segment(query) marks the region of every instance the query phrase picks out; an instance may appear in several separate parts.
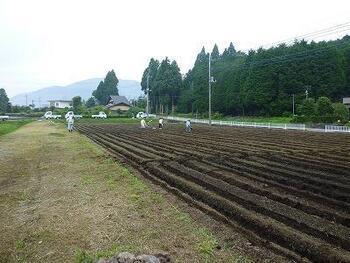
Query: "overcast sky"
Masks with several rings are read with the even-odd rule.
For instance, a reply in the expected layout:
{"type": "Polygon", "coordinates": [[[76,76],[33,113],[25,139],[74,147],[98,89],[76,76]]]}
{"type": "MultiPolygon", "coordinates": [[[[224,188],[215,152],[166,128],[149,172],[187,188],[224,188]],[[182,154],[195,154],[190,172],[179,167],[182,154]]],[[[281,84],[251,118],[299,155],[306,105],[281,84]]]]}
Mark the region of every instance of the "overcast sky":
{"type": "MultiPolygon", "coordinates": [[[[322,0],[267,0],[263,1],[235,0],[198,1],[192,0],[138,0],[112,1],[104,0],[0,0],[0,87],[5,88],[9,96],[51,85],[63,85],[89,78],[103,77],[110,68],[115,70],[118,78],[140,80],[143,71],[152,56],[160,60],[166,56],[177,61],[183,73],[192,67],[197,54],[203,45],[210,51],[215,42],[219,45],[220,53],[232,40],[237,50],[245,50],[281,40],[290,38],[350,21],[350,1],[346,0],[320,1],[322,0]]],[[[350,33],[349,30],[317,38],[314,40],[333,39],[350,33]]]]}

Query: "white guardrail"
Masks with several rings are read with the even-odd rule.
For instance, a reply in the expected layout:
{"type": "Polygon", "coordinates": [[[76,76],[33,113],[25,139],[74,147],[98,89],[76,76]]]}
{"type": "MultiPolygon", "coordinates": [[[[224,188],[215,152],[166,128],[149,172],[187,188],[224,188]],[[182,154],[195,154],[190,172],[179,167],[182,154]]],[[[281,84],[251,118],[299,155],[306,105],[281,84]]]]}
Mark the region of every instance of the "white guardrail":
{"type": "Polygon", "coordinates": [[[337,126],[329,125],[325,125],[325,132],[350,132],[350,128],[346,126],[337,126]]]}
{"type": "MultiPolygon", "coordinates": [[[[320,129],[306,128],[305,124],[292,124],[270,123],[266,123],[248,122],[226,121],[212,120],[212,125],[229,126],[247,127],[262,128],[282,129],[289,130],[303,130],[314,131],[323,132],[321,131],[328,132],[350,132],[350,128],[346,126],[341,126],[325,125],[325,129],[320,129]]],[[[168,120],[179,121],[184,121],[188,120],[188,118],[169,116],[163,118],[168,120]]],[[[192,123],[209,124],[209,119],[194,119],[190,118],[192,123]]]]}
{"type": "MultiPolygon", "coordinates": [[[[226,121],[212,120],[212,125],[229,126],[249,127],[260,128],[268,128],[281,129],[304,130],[306,129],[305,124],[290,124],[268,123],[247,122],[227,121],[226,121]]],[[[166,119],[176,121],[185,121],[189,119],[187,118],[180,117],[166,116],[168,117],[163,117],[166,119]]],[[[209,124],[209,120],[205,119],[191,119],[191,122],[195,123],[208,124],[209,124]]]]}

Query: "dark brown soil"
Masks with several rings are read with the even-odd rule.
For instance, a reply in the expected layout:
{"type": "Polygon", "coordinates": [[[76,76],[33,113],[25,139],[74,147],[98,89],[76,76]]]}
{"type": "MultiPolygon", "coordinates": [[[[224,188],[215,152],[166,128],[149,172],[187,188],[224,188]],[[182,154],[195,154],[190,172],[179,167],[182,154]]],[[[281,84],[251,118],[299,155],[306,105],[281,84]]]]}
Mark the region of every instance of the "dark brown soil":
{"type": "Polygon", "coordinates": [[[78,130],[107,149],[115,157],[126,162],[141,172],[144,176],[184,197],[186,201],[195,203],[198,207],[208,212],[213,211],[229,223],[239,225],[243,231],[247,231],[253,240],[279,251],[290,258],[297,260],[304,258],[317,262],[350,262],[350,172],[348,168],[350,163],[350,136],[341,134],[330,134],[246,128],[196,126],[193,133],[186,133],[180,125],[171,124],[162,130],[140,129],[135,125],[78,125],[78,130]]]}

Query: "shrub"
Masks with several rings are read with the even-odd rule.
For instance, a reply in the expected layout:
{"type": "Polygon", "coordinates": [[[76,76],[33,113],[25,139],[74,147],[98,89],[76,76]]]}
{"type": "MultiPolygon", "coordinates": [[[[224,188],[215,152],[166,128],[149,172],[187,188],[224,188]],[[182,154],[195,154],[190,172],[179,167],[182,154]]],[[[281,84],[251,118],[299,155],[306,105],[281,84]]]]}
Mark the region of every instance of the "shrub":
{"type": "Polygon", "coordinates": [[[212,115],[212,119],[223,119],[224,116],[222,116],[224,115],[218,112],[214,112],[212,115]]]}
{"type": "Polygon", "coordinates": [[[347,108],[346,108],[344,104],[340,103],[334,103],[333,105],[334,113],[334,117],[337,122],[339,121],[340,123],[345,124],[349,119],[349,112],[347,108]]]}
{"type": "Polygon", "coordinates": [[[316,115],[322,117],[328,116],[332,116],[334,112],[334,109],[331,102],[329,98],[325,97],[319,97],[316,103],[316,115]]]}

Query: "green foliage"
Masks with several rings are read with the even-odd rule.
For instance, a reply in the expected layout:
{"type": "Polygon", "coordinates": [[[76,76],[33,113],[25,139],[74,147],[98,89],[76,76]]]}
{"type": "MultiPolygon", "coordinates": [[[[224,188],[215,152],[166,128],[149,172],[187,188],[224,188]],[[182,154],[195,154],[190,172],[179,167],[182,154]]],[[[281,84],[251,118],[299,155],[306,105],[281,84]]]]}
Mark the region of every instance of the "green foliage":
{"type": "Polygon", "coordinates": [[[236,51],[232,42],[231,42],[228,48],[224,50],[223,55],[224,58],[234,57],[236,55],[236,51]]]}
{"type": "Polygon", "coordinates": [[[146,91],[147,87],[147,82],[148,72],[150,72],[149,79],[149,88],[150,92],[149,96],[150,104],[151,111],[156,113],[161,112],[161,113],[165,112],[174,111],[178,100],[178,98],[182,84],[182,78],[179,67],[175,61],[170,62],[168,58],[165,58],[160,65],[158,61],[151,59],[149,66],[144,72],[141,84],[143,90],[146,91]]]}
{"type": "Polygon", "coordinates": [[[96,106],[96,102],[94,97],[90,97],[86,102],[85,104],[87,108],[91,108],[95,106],[96,106]]]}
{"type": "Polygon", "coordinates": [[[319,97],[316,103],[316,115],[314,119],[314,122],[331,123],[332,123],[335,121],[334,114],[334,109],[331,102],[329,98],[325,97],[319,97]]]}
{"type": "Polygon", "coordinates": [[[198,230],[199,236],[201,236],[201,241],[198,245],[198,250],[202,255],[205,260],[205,262],[212,262],[212,258],[214,254],[215,248],[218,244],[218,242],[214,236],[204,228],[202,228],[198,230]]]}
{"type": "Polygon", "coordinates": [[[218,48],[217,44],[215,44],[212,51],[211,56],[212,61],[218,60],[220,57],[219,49],[218,48]]]}
{"type": "Polygon", "coordinates": [[[345,123],[349,120],[349,111],[345,106],[344,104],[340,103],[335,103],[333,104],[334,114],[334,118],[339,122],[344,124],[345,123]]]}
{"type": "Polygon", "coordinates": [[[325,97],[319,97],[316,103],[316,115],[320,117],[326,116],[330,116],[333,114],[334,110],[334,109],[332,106],[332,104],[329,98],[325,97]]]}
{"type": "Polygon", "coordinates": [[[18,106],[16,105],[11,107],[11,112],[14,113],[28,113],[32,112],[31,108],[28,106],[18,106]]]}
{"type": "Polygon", "coordinates": [[[1,88],[0,91],[0,114],[3,114],[7,112],[9,107],[9,99],[6,93],[5,89],[1,88]]]}
{"type": "Polygon", "coordinates": [[[97,114],[102,111],[103,112],[104,112],[108,115],[110,114],[109,110],[105,108],[105,107],[101,105],[97,105],[97,106],[90,108],[89,111],[90,113],[95,115],[96,114],[97,114]]]}
{"type": "Polygon", "coordinates": [[[87,253],[87,252],[80,249],[78,249],[75,254],[75,258],[74,262],[79,263],[91,263],[95,262],[95,258],[87,253]]]}
{"type": "Polygon", "coordinates": [[[223,114],[222,114],[218,112],[214,112],[212,115],[212,119],[222,120],[224,118],[223,114]]]}
{"type": "Polygon", "coordinates": [[[337,121],[339,123],[346,123],[349,117],[348,109],[341,103],[336,103],[332,104],[329,98],[325,97],[319,97],[316,103],[313,99],[309,98],[309,99],[304,100],[303,104],[298,107],[298,115],[292,120],[295,122],[299,122],[301,123],[310,122],[333,123],[337,121]]]}
{"type": "Polygon", "coordinates": [[[141,96],[135,101],[133,101],[132,105],[134,105],[136,107],[141,109],[141,111],[145,111],[147,102],[147,99],[145,97],[141,96]]]}
{"type": "Polygon", "coordinates": [[[304,100],[302,105],[298,110],[299,114],[304,116],[309,120],[311,120],[316,113],[316,104],[314,100],[315,99],[309,98],[304,100]]]}
{"type": "Polygon", "coordinates": [[[53,112],[53,113],[58,115],[62,115],[63,119],[64,117],[64,116],[67,112],[72,110],[72,109],[67,107],[63,109],[61,109],[55,108],[53,112]]]}
{"type": "Polygon", "coordinates": [[[76,96],[72,98],[73,109],[76,113],[78,111],[79,107],[83,106],[82,105],[82,98],[80,96],[76,96]]]}
{"type": "Polygon", "coordinates": [[[106,105],[108,101],[109,96],[112,95],[119,95],[118,90],[118,85],[119,81],[115,74],[114,70],[110,70],[107,74],[104,80],[100,82],[96,90],[93,91],[92,95],[98,100],[99,104],[104,105],[106,105]]]}
{"type": "Polygon", "coordinates": [[[33,120],[23,120],[15,121],[9,120],[11,121],[0,121],[0,136],[1,136],[14,131],[22,126],[31,122],[33,120]]]}
{"type": "Polygon", "coordinates": [[[149,90],[152,91],[154,87],[154,81],[157,74],[158,69],[160,64],[159,61],[152,58],[151,58],[148,66],[144,71],[141,82],[141,87],[145,94],[146,96],[147,94],[147,79],[148,77],[149,90]]]}
{"type": "MultiPolygon", "coordinates": [[[[331,41],[313,42],[297,41],[292,45],[283,44],[267,49],[252,50],[247,53],[237,51],[231,42],[220,56],[219,49],[216,44],[211,52],[212,60],[212,75],[216,81],[212,86],[212,110],[217,111],[224,115],[275,116],[280,116],[287,112],[292,112],[294,95],[296,105],[302,105],[305,98],[305,91],[308,90],[308,98],[328,97],[332,101],[337,101],[345,96],[350,96],[350,37],[346,36],[342,39],[331,41]]],[[[170,74],[170,64],[167,59],[159,65],[158,61],[152,59],[149,65],[150,70],[150,94],[152,110],[159,113],[161,104],[165,111],[172,107],[169,98],[173,97],[177,111],[182,113],[203,114],[208,111],[208,54],[203,47],[197,57],[193,67],[185,75],[179,90],[176,85],[168,85],[166,79],[171,79],[174,74],[170,74]]],[[[316,113],[316,107],[314,115],[307,111],[306,118],[313,119],[312,115],[316,116],[324,113],[316,113]]],[[[142,80],[142,87],[145,91],[147,67],[142,80]]],[[[329,112],[330,108],[321,110],[329,112]]]]}
{"type": "Polygon", "coordinates": [[[127,112],[127,116],[130,117],[136,117],[136,114],[139,112],[144,111],[144,108],[136,107],[138,106],[133,106],[132,108],[131,106],[127,112]]]}

